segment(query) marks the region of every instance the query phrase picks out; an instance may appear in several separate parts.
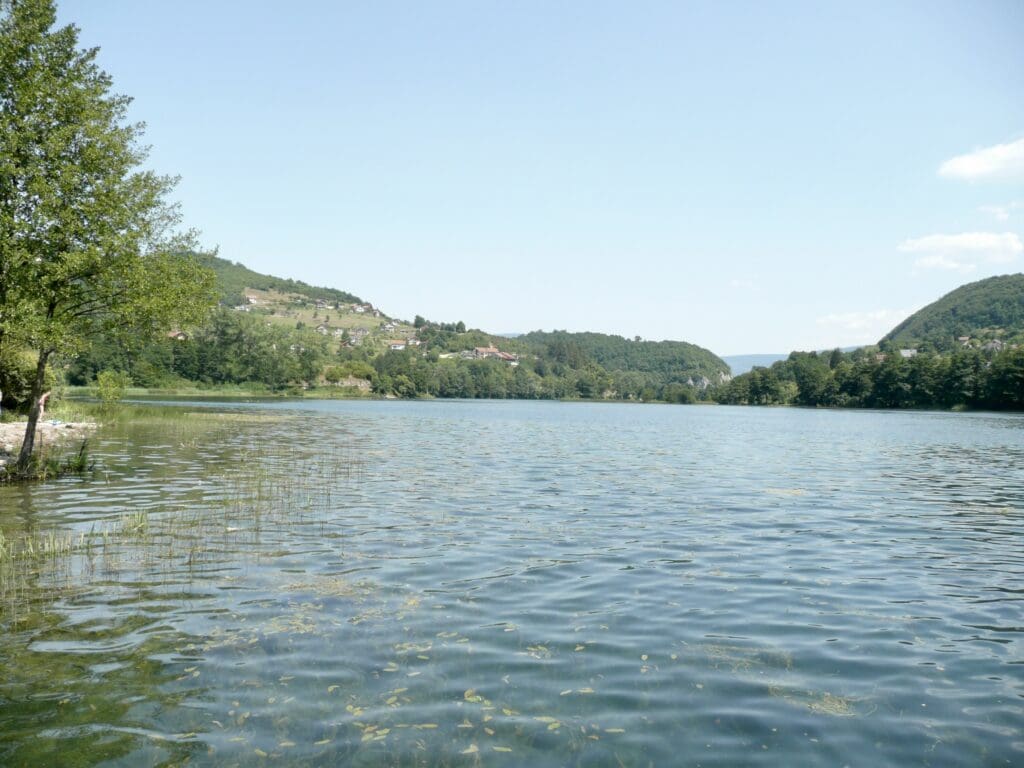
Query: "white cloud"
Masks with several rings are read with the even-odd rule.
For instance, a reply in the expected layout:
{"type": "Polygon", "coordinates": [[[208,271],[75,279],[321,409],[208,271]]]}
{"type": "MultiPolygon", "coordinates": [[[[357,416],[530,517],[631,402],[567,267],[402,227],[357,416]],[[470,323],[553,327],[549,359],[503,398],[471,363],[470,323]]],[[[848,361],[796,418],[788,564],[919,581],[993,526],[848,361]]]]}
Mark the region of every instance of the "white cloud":
{"type": "Polygon", "coordinates": [[[977,268],[978,264],[1006,264],[1015,261],[1024,250],[1024,244],[1016,233],[969,232],[952,235],[938,234],[905,240],[897,249],[903,253],[920,254],[914,263],[916,268],[953,270],[968,272],[977,268]]]}
{"type": "Polygon", "coordinates": [[[1012,142],[986,147],[967,154],[956,156],[944,162],[939,169],[940,176],[971,181],[998,180],[1024,180],[1024,138],[1012,142]]]}
{"type": "Polygon", "coordinates": [[[1008,221],[1011,216],[1017,211],[1024,210],[1024,202],[1018,201],[1014,201],[1003,205],[986,205],[978,207],[980,212],[990,215],[998,221],[1003,222],[1008,221]]]}
{"type": "Polygon", "coordinates": [[[894,327],[913,313],[914,309],[880,309],[875,310],[828,314],[817,318],[816,325],[829,329],[829,336],[841,346],[872,344],[876,342],[894,327]]]}
{"type": "Polygon", "coordinates": [[[957,271],[965,273],[973,271],[977,268],[976,264],[968,262],[959,261],[940,254],[931,254],[933,255],[919,257],[914,263],[915,268],[928,269],[935,269],[951,271],[957,271]]]}
{"type": "Polygon", "coordinates": [[[734,290],[739,290],[756,291],[759,287],[755,281],[748,279],[742,279],[736,278],[729,281],[729,287],[734,290]]]}

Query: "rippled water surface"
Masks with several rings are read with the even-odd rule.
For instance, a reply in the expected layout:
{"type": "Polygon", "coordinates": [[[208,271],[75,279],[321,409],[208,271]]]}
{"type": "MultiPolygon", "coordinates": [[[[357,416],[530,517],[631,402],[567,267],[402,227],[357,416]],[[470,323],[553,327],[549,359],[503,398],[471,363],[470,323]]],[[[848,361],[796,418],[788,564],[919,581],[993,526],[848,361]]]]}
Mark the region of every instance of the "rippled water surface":
{"type": "Polygon", "coordinates": [[[0,567],[0,765],[26,765],[773,765],[1024,765],[1024,417],[1011,415],[857,412],[506,402],[311,402],[209,407],[192,404],[131,410],[94,440],[102,471],[95,478],[0,490],[0,527],[7,541],[55,551],[0,567]]]}

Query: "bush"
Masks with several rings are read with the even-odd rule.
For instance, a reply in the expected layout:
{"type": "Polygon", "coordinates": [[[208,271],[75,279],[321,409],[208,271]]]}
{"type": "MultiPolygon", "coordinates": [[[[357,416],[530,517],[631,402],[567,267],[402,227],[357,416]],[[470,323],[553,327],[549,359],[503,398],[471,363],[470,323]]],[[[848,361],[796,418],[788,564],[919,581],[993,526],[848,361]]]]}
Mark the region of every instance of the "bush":
{"type": "Polygon", "coordinates": [[[130,383],[130,377],[126,372],[105,370],[97,374],[96,379],[97,394],[104,405],[112,405],[122,400],[130,383]]]}

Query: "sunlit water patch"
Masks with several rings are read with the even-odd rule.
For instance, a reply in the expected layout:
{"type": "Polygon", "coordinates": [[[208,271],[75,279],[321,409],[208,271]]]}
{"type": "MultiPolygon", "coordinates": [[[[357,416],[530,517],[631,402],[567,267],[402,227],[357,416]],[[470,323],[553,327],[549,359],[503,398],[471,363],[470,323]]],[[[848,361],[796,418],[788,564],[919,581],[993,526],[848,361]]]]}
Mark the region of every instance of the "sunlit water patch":
{"type": "Polygon", "coordinates": [[[545,403],[338,402],[137,409],[102,431],[94,442],[102,471],[89,479],[1,489],[0,639],[0,765],[139,765],[1012,765],[1024,763],[1023,564],[1020,542],[1024,497],[1024,419],[1013,415],[913,414],[545,403]]]}

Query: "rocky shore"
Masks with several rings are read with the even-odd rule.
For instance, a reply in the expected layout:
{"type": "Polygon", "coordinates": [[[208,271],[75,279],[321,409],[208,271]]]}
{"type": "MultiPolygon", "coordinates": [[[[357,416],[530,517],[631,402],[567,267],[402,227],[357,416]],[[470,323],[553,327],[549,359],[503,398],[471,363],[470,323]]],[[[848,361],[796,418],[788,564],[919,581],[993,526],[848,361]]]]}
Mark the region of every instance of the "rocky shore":
{"type": "MultiPolygon", "coordinates": [[[[86,438],[95,430],[97,425],[91,422],[64,422],[57,420],[46,420],[38,424],[35,444],[36,450],[63,446],[78,442],[86,438]]],[[[23,440],[26,425],[24,421],[0,423],[0,469],[15,460],[23,440]]]]}

